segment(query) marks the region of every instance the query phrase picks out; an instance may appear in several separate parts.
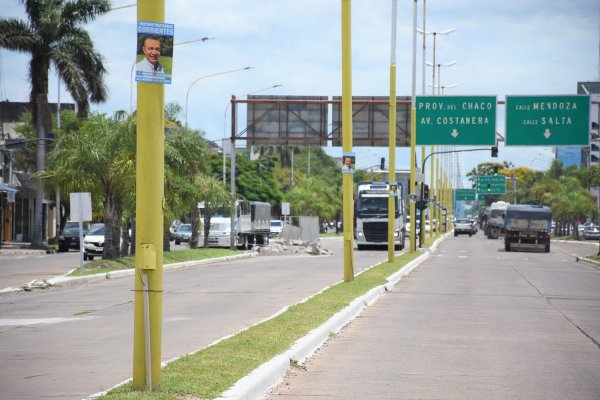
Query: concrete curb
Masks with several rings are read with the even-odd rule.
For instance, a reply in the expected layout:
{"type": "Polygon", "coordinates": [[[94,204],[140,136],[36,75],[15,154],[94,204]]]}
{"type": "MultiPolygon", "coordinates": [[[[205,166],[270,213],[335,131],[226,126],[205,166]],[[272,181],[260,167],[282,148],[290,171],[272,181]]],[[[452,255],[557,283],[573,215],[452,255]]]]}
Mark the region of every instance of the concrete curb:
{"type": "Polygon", "coordinates": [[[388,278],[388,283],[374,288],[364,295],[354,300],[346,307],[337,313],[324,323],[294,343],[290,349],[258,367],[248,375],[242,378],[215,400],[245,400],[261,398],[270,390],[281,382],[291,367],[291,363],[303,364],[309,358],[329,339],[331,334],[337,334],[344,327],[361,314],[365,308],[372,305],[384,294],[394,288],[397,282],[407,275],[431,255],[430,254],[447,235],[443,235],[420,256],[406,265],[399,271],[388,278]]]}
{"type": "MultiPolygon", "coordinates": [[[[74,277],[60,276],[44,280],[51,286],[63,286],[68,284],[81,283],[106,279],[112,279],[121,277],[134,275],[136,269],[125,269],[91,275],[74,277]]],[[[163,270],[174,270],[201,265],[210,264],[246,258],[254,257],[259,254],[255,252],[202,260],[195,260],[177,263],[167,264],[163,266],[163,270]]],[[[0,290],[0,294],[23,291],[25,290],[22,288],[9,287],[0,290]]]]}

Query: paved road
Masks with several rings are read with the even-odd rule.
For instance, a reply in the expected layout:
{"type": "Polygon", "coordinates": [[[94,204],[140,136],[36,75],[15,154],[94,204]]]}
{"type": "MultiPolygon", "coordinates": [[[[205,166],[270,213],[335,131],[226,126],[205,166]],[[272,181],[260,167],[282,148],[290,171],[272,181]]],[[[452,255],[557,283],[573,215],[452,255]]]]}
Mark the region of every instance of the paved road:
{"type": "Polygon", "coordinates": [[[332,340],[307,363],[306,370],[297,370],[269,396],[269,400],[332,399],[461,399],[558,399],[600,400],[600,271],[598,267],[575,261],[573,255],[594,254],[597,248],[584,245],[553,242],[551,254],[504,252],[502,240],[488,240],[479,234],[471,238],[464,236],[447,238],[430,258],[397,285],[396,290],[384,296],[345,329],[340,336],[332,340]]]}
{"type": "MultiPolygon", "coordinates": [[[[11,293],[0,296],[0,357],[3,365],[0,369],[0,398],[13,399],[80,399],[110,387],[132,376],[133,312],[133,277],[124,277],[68,287],[47,289],[43,291],[11,293]]],[[[308,297],[343,278],[342,241],[338,239],[323,239],[324,246],[333,251],[334,256],[267,256],[237,261],[199,266],[165,273],[164,282],[162,359],[166,360],[189,353],[266,318],[283,308],[308,297]]],[[[363,251],[355,254],[356,272],[387,258],[386,251],[363,251]]]]}

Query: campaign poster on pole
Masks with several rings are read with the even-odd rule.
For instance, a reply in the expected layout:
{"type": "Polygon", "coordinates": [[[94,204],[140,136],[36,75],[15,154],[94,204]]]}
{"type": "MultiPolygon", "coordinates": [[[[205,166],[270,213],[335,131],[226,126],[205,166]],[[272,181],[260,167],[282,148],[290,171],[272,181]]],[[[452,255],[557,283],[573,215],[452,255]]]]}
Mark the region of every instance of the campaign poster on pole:
{"type": "Polygon", "coordinates": [[[160,84],[171,84],[173,63],[174,28],[174,24],[170,24],[145,21],[138,21],[136,57],[136,64],[135,69],[136,73],[135,80],[138,82],[144,82],[160,84]]]}

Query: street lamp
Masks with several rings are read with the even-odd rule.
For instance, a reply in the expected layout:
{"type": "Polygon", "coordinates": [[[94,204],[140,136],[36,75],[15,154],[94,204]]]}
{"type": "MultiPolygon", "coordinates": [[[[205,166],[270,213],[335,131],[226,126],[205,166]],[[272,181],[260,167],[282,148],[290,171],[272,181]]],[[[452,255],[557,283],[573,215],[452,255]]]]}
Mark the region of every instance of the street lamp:
{"type": "MultiPolygon", "coordinates": [[[[432,52],[433,56],[433,59],[431,64],[435,65],[436,64],[435,60],[436,56],[436,39],[437,35],[446,35],[451,33],[455,31],[455,28],[451,28],[447,30],[439,32],[425,32],[425,34],[429,35],[433,35],[433,48],[432,52]]],[[[435,83],[435,68],[433,68],[433,72],[432,83],[435,83]]],[[[417,30],[422,34],[423,34],[423,30],[417,30]]]]}
{"type": "Polygon", "coordinates": [[[186,93],[185,118],[185,126],[187,129],[188,125],[188,103],[189,93],[193,85],[197,82],[203,79],[216,76],[232,73],[247,70],[254,68],[255,67],[249,66],[246,67],[217,73],[216,73],[203,76],[200,77],[195,80],[190,84],[186,93]]]}
{"type": "Polygon", "coordinates": [[[443,95],[445,89],[449,89],[457,87],[458,85],[459,84],[455,83],[448,85],[444,85],[440,86],[436,85],[431,85],[433,84],[429,83],[428,86],[432,86],[433,88],[438,89],[438,94],[439,94],[443,95]]]}
{"type": "MultiPolygon", "coordinates": [[[[223,184],[226,184],[226,159],[225,144],[227,140],[226,124],[227,118],[227,112],[231,104],[231,100],[227,105],[224,112],[224,132],[222,145],[223,161],[222,174],[223,184]]],[[[254,94],[282,86],[282,84],[276,84],[271,86],[250,92],[245,95],[240,97],[246,97],[250,95],[254,94]]],[[[231,139],[230,142],[231,144],[231,139]]]]}
{"type": "MultiPolygon", "coordinates": [[[[137,59],[135,59],[131,67],[130,76],[130,113],[134,112],[133,111],[133,80],[134,72],[137,61],[137,59]]],[[[204,37],[202,38],[194,39],[182,42],[172,44],[174,46],[186,44],[202,41],[200,42],[204,42],[208,40],[214,39],[214,37],[204,37]]],[[[125,6],[123,7],[127,7],[129,6],[125,6]]]]}
{"type": "MultiPolygon", "coordinates": [[[[429,66],[433,66],[434,70],[437,65],[438,73],[438,83],[437,81],[438,94],[440,94],[441,82],[441,67],[448,67],[452,66],[456,64],[456,61],[450,61],[452,62],[445,63],[443,64],[439,63],[437,64],[438,65],[427,62],[425,63],[429,66]]],[[[435,81],[432,83],[435,84],[435,81]]],[[[432,91],[435,92],[435,91],[436,90],[432,91]]]]}

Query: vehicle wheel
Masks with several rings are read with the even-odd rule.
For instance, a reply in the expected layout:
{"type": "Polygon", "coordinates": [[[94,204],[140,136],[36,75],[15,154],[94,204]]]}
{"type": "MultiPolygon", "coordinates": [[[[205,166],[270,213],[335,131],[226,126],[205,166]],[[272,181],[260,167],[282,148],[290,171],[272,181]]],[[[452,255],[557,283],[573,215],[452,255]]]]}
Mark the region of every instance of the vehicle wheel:
{"type": "Polygon", "coordinates": [[[457,231],[456,233],[455,231],[454,236],[457,237],[458,235],[457,231]]]}
{"type": "Polygon", "coordinates": [[[469,233],[469,237],[473,236],[472,235],[472,233],[469,233]]]}
{"type": "Polygon", "coordinates": [[[359,244],[357,246],[357,250],[360,251],[364,250],[364,246],[359,244]]]}
{"type": "Polygon", "coordinates": [[[178,245],[182,242],[178,240],[175,240],[175,244],[178,245]]]}
{"type": "Polygon", "coordinates": [[[545,252],[548,253],[550,252],[550,244],[546,244],[545,248],[545,252]]]}
{"type": "Polygon", "coordinates": [[[510,243],[506,242],[505,243],[505,251],[509,252],[510,250],[510,243]]]}

